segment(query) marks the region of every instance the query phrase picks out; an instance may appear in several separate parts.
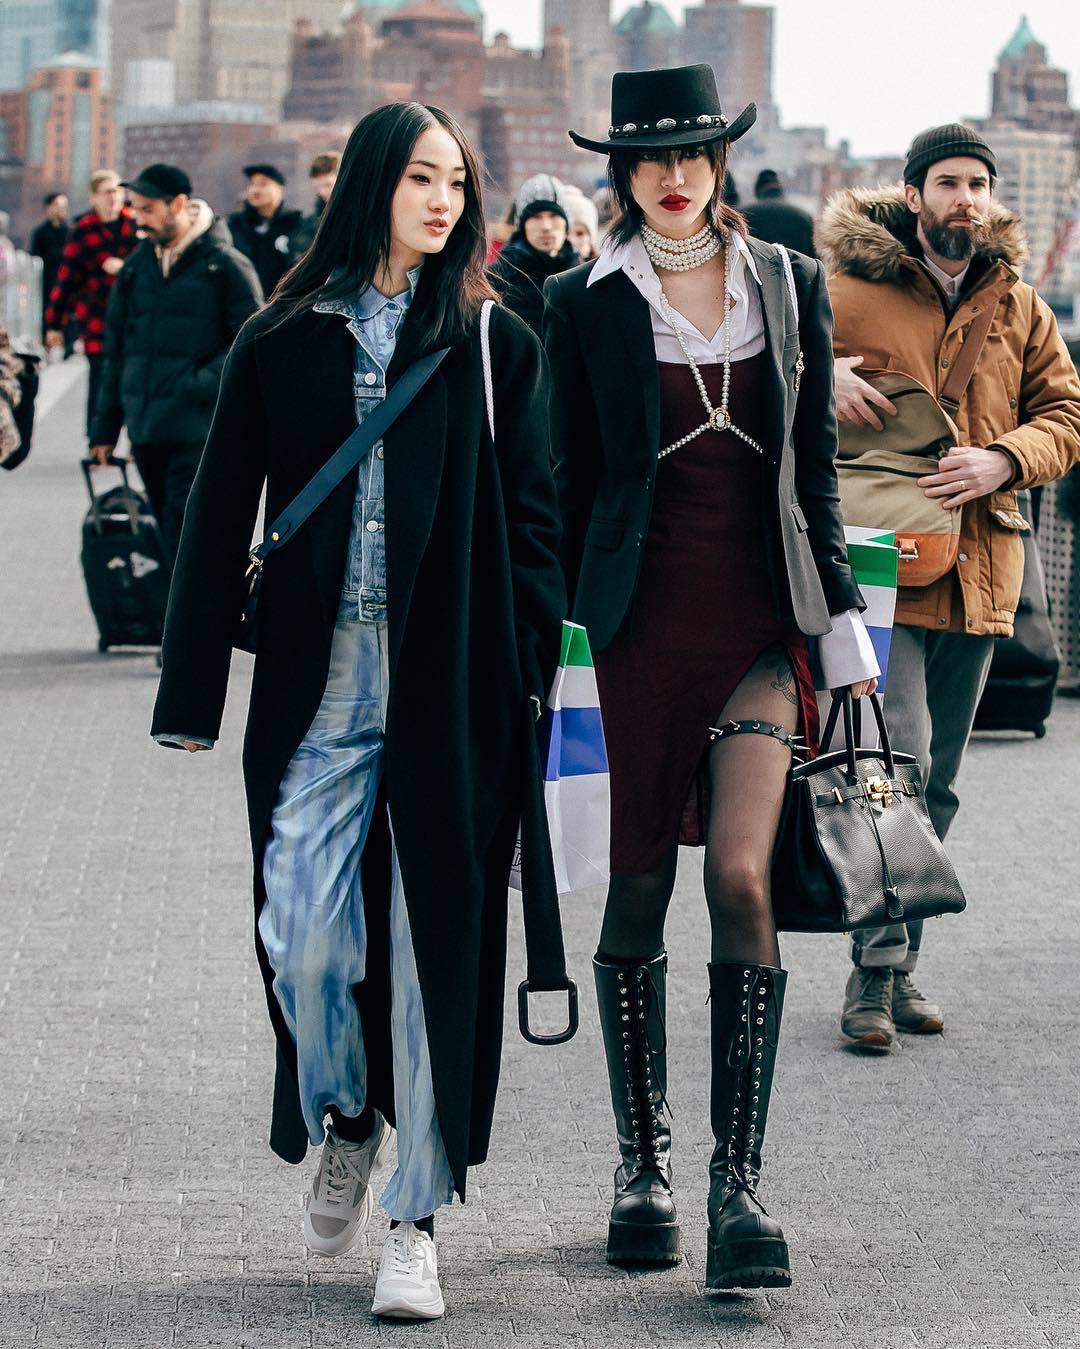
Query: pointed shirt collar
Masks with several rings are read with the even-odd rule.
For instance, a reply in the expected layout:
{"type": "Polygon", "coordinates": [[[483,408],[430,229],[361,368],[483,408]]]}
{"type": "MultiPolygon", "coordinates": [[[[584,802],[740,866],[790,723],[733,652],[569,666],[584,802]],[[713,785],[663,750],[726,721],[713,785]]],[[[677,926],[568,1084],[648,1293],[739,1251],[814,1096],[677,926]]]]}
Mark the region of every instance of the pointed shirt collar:
{"type": "MultiPolygon", "coordinates": [[[[414,297],[422,269],[421,264],[407,272],[408,290],[392,297],[385,296],[371,283],[353,299],[338,298],[319,301],[313,307],[315,313],[338,314],[363,321],[373,318],[389,305],[395,304],[404,309],[408,307],[414,297]]],[[[331,282],[336,278],[337,272],[330,277],[331,282]]]]}

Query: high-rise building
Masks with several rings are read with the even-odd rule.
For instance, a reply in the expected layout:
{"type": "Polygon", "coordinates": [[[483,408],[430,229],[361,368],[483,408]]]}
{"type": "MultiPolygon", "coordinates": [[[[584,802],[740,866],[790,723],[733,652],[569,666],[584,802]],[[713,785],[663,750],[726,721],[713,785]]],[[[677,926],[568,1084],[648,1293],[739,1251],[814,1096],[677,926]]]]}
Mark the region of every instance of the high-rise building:
{"type": "Polygon", "coordinates": [[[758,105],[761,126],[770,125],[774,119],[772,72],[774,12],[772,6],[743,4],[738,0],[705,0],[700,4],[686,8],[683,47],[684,63],[709,63],[715,71],[722,105],[731,116],[752,100],[758,105]]]}
{"type": "Polygon", "coordinates": [[[611,76],[615,69],[615,46],[611,18],[611,0],[543,0],[543,25],[545,34],[556,28],[561,29],[569,43],[571,125],[590,134],[597,134],[609,125],[611,76]]]}
{"type": "Polygon", "coordinates": [[[642,0],[633,6],[614,24],[616,68],[627,71],[641,71],[678,65],[681,61],[683,36],[681,29],[664,5],[650,0],[642,0]]]}
{"type": "Polygon", "coordinates": [[[224,100],[261,104],[272,117],[277,115],[287,87],[291,31],[296,18],[302,14],[319,21],[331,22],[341,12],[340,0],[179,0],[112,0],[113,24],[112,64],[113,86],[120,97],[129,86],[127,71],[132,63],[169,60],[175,65],[172,93],[177,103],[224,100]]]}
{"type": "Polygon", "coordinates": [[[1050,66],[1046,47],[1038,41],[1025,17],[1000,55],[998,65],[992,76],[991,116],[995,118],[1006,118],[1037,129],[1068,130],[1072,124],[1080,122],[1080,112],[1070,106],[1067,71],[1050,66]]]}
{"type": "Polygon", "coordinates": [[[95,169],[114,166],[115,138],[111,96],[106,92],[104,74],[89,58],[73,53],[33,73],[21,91],[0,93],[0,122],[3,126],[6,152],[23,162],[20,218],[24,225],[38,214],[41,194],[51,189],[66,192],[75,207],[86,201],[88,177],[95,169]]]}
{"type": "Polygon", "coordinates": [[[51,64],[59,57],[70,51],[91,58],[94,65],[109,70],[109,0],[5,0],[0,6],[0,90],[21,90],[35,70],[51,64]]]}

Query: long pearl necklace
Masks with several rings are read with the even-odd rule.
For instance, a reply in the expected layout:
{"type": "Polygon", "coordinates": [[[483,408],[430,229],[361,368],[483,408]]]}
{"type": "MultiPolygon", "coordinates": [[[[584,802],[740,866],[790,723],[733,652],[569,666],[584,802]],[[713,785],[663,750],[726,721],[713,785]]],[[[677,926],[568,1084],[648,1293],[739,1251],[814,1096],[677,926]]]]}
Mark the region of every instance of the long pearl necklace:
{"type": "Polygon", "coordinates": [[[721,239],[711,225],[707,224],[694,235],[684,239],[674,239],[662,235],[643,222],[641,230],[641,236],[647,253],[655,268],[676,272],[687,271],[702,265],[718,254],[723,246],[721,239]]]}
{"type": "MultiPolygon", "coordinates": [[[[716,239],[717,247],[710,257],[722,248],[724,252],[724,312],[723,327],[724,345],[722,393],[719,408],[712,405],[700,370],[692,355],[676,314],[661,286],[660,299],[663,316],[673,331],[692,373],[707,415],[706,422],[660,452],[658,458],[663,459],[710,429],[719,432],[729,431],[762,457],[767,453],[762,446],[732,422],[729,409],[732,340],[731,315],[735,302],[730,286],[729,251],[727,245],[716,239]]],[[[642,228],[643,241],[654,267],[658,265],[645,233],[655,234],[647,225],[642,228]]],[[[703,265],[699,262],[674,270],[689,270],[691,266],[703,265]]]]}

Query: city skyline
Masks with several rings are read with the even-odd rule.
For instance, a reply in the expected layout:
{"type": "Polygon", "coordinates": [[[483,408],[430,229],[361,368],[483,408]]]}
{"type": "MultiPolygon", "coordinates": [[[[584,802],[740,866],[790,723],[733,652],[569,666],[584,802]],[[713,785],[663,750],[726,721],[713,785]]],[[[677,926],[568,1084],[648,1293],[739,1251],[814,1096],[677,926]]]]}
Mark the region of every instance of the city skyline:
{"type": "MultiPolygon", "coordinates": [[[[1047,47],[1052,63],[1068,70],[1073,101],[1080,97],[1080,9],[1063,6],[1056,0],[984,0],[973,25],[970,8],[943,4],[938,0],[909,0],[903,9],[903,24],[896,34],[876,20],[868,37],[877,44],[895,39],[916,54],[926,44],[925,59],[892,64],[875,51],[869,58],[861,52],[860,28],[868,32],[866,0],[833,0],[811,7],[803,0],[764,0],[776,10],[774,75],[777,100],[785,126],[826,125],[831,143],[846,138],[857,156],[876,156],[902,152],[915,134],[929,124],[985,116],[989,110],[990,73],[1024,13],[1039,40],[1047,47]],[[844,78],[820,78],[827,60],[829,76],[839,68],[844,78]]],[[[488,37],[500,30],[508,31],[515,46],[540,46],[543,0],[481,0],[488,37]]],[[[613,20],[630,8],[633,0],[613,0],[613,20]]],[[[687,5],[660,0],[677,20],[687,5]]]]}

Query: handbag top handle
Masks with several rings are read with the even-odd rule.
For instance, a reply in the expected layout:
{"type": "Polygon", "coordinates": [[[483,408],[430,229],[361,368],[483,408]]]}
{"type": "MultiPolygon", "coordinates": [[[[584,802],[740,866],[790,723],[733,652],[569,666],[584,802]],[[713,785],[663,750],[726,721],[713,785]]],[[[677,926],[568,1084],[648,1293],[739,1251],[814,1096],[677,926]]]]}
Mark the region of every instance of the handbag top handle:
{"type": "MultiPolygon", "coordinates": [[[[832,705],[821,738],[821,745],[826,746],[833,736],[839,716],[842,710],[848,773],[854,782],[858,774],[855,755],[857,734],[856,723],[860,720],[849,688],[834,692],[832,705]]],[[[895,776],[895,763],[889,733],[879,697],[876,693],[868,695],[878,729],[883,759],[890,779],[895,776]]]]}

